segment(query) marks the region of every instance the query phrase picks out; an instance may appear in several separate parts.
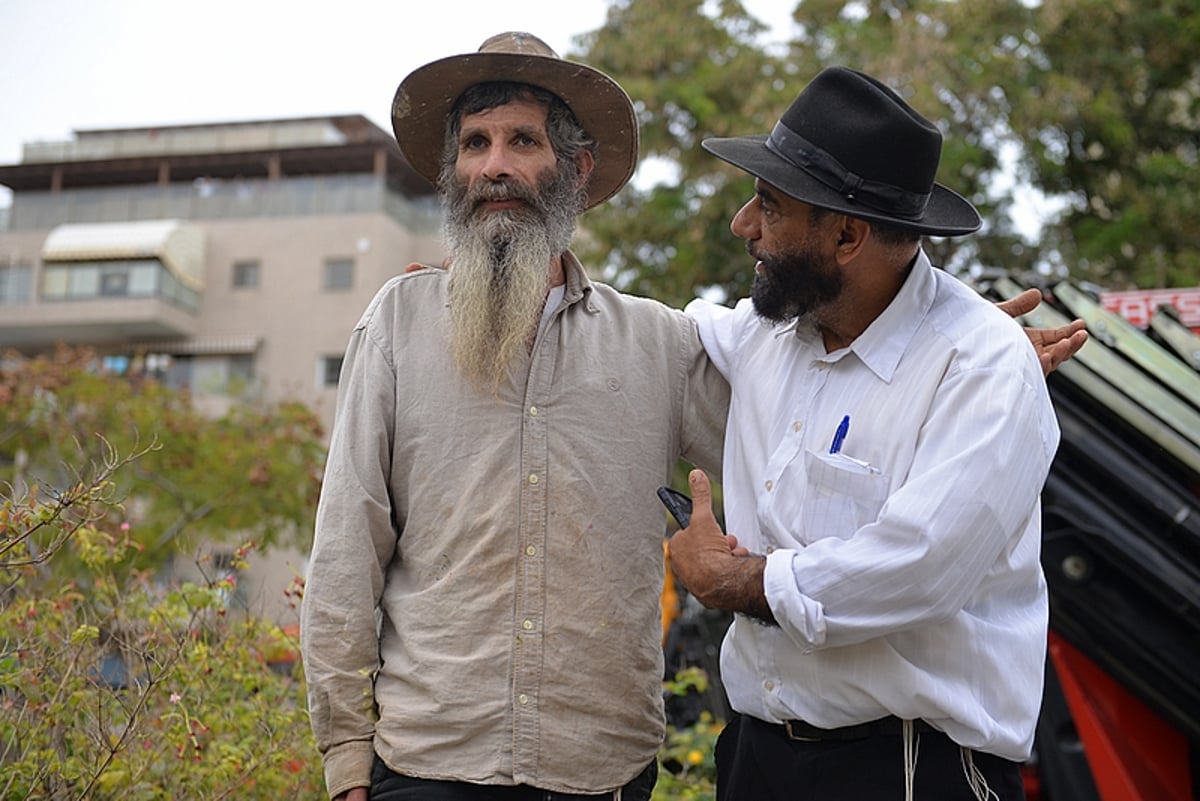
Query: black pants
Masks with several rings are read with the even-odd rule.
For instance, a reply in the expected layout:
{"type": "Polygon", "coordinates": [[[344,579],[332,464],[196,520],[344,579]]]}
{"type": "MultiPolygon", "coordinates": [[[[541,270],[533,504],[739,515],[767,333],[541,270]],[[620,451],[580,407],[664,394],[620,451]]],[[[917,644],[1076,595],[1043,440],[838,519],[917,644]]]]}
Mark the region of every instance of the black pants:
{"type": "MultiPolygon", "coordinates": [[[[900,735],[877,735],[859,739],[800,742],[789,739],[782,726],[770,724],[749,716],[735,715],[719,737],[716,749],[717,801],[904,801],[906,784],[903,739],[900,735]]],[[[918,801],[977,801],[964,772],[962,749],[939,731],[913,735],[918,743],[913,797],[918,801]]],[[[1003,801],[1023,801],[1025,797],[1018,763],[978,752],[970,752],[971,761],[995,796],[984,794],[985,798],[1003,801]]]]}
{"type": "MultiPolygon", "coordinates": [[[[471,783],[422,779],[401,775],[391,770],[376,756],[373,765],[369,801],[575,801],[580,798],[598,801],[615,798],[614,793],[596,795],[553,792],[525,785],[509,786],[484,785],[471,783]]],[[[649,801],[657,776],[657,762],[654,761],[620,791],[620,801],[649,801]]]]}

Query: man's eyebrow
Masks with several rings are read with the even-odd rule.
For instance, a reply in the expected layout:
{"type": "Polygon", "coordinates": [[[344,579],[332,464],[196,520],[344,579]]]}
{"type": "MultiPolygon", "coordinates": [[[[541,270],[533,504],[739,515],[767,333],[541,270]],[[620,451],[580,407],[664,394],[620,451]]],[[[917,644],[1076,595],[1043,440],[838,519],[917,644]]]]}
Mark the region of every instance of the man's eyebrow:
{"type": "Polygon", "coordinates": [[[756,180],[755,185],[755,192],[764,202],[776,206],[780,205],[778,196],[772,188],[760,180],[756,180]]]}
{"type": "Polygon", "coordinates": [[[514,133],[520,135],[528,136],[535,139],[544,139],[547,135],[545,128],[535,125],[521,125],[514,128],[514,133]]]}
{"type": "MultiPolygon", "coordinates": [[[[544,128],[536,125],[523,125],[514,126],[510,135],[525,136],[539,140],[547,138],[547,133],[544,128]]],[[[459,137],[459,141],[463,141],[477,135],[490,136],[490,132],[485,130],[485,126],[478,124],[472,125],[464,125],[460,130],[459,137]]]]}

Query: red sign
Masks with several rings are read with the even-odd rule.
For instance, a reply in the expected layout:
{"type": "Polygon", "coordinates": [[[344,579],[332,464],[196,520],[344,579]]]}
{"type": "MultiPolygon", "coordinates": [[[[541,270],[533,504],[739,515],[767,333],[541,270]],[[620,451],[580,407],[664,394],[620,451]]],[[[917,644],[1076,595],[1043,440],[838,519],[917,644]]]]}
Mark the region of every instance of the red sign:
{"type": "Polygon", "coordinates": [[[1200,287],[1194,288],[1139,290],[1116,292],[1101,292],[1100,299],[1103,307],[1124,317],[1136,327],[1146,328],[1159,305],[1170,305],[1179,312],[1183,324],[1200,334],[1200,287]]]}

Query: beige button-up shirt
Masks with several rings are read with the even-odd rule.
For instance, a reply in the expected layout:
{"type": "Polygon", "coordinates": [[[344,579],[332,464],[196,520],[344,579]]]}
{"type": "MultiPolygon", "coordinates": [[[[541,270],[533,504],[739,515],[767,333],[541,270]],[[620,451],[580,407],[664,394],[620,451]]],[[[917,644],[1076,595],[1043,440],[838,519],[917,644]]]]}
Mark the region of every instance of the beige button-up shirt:
{"type": "Polygon", "coordinates": [[[302,611],[302,645],[312,721],[331,795],[368,783],[372,749],[396,772],[420,777],[505,785],[526,784],[554,791],[595,794],[620,787],[654,759],[663,734],[660,604],[666,519],[655,493],[681,457],[717,473],[729,388],[704,354],[693,323],[676,310],[590,282],[573,254],[565,254],[566,293],[498,399],[472,390],[458,374],[447,348],[447,272],[432,270],[397,277],[384,286],[357,323],[346,353],[302,611]]]}

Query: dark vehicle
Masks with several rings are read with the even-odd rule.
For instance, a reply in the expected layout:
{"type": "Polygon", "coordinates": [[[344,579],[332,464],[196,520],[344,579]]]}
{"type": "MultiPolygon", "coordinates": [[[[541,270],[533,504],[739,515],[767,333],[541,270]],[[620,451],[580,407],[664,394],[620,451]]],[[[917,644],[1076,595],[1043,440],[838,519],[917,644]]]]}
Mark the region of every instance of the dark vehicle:
{"type": "MultiPolygon", "coordinates": [[[[1046,690],[1026,791],[1031,801],[1194,801],[1200,794],[1200,567],[1200,336],[1183,325],[1174,309],[1160,306],[1144,332],[1100,305],[1098,297],[1066,281],[1044,291],[1045,301],[1023,322],[1038,327],[1057,326],[1076,316],[1087,321],[1090,343],[1047,379],[1062,429],[1062,440],[1043,494],[1043,565],[1050,592],[1051,615],[1046,690]]],[[[1010,297],[1025,287],[1002,277],[985,292],[998,299],[1010,297]]]]}

